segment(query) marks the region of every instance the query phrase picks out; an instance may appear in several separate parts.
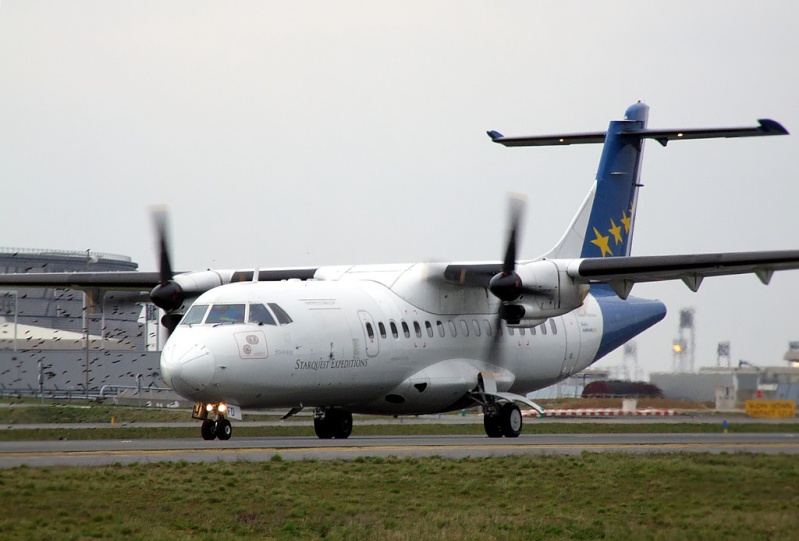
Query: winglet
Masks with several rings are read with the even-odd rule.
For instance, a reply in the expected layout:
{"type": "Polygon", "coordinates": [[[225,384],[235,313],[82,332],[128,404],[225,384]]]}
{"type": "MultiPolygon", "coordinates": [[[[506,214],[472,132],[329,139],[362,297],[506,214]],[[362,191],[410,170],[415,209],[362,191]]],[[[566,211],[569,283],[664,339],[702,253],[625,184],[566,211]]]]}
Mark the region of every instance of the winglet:
{"type": "Polygon", "coordinates": [[[787,129],[778,122],[771,119],[758,119],[759,126],[758,130],[762,132],[767,133],[771,135],[788,135],[789,133],[787,129]]]}
{"type": "Polygon", "coordinates": [[[491,131],[487,131],[488,136],[493,140],[491,141],[495,141],[504,137],[500,132],[493,130],[489,130],[491,131]]]}

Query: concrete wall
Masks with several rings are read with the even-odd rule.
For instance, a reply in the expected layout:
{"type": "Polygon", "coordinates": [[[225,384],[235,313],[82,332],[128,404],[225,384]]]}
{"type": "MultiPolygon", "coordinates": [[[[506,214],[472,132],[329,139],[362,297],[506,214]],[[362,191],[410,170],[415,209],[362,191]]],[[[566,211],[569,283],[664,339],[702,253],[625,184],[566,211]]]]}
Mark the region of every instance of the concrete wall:
{"type": "MultiPolygon", "coordinates": [[[[0,350],[0,389],[7,391],[11,389],[38,389],[38,364],[41,359],[45,390],[84,390],[86,377],[86,350],[22,350],[15,352],[11,350],[0,350]]],[[[160,352],[148,352],[91,350],[89,356],[89,389],[98,391],[105,385],[120,385],[137,386],[137,374],[142,374],[142,387],[165,387],[160,375],[160,352]]]]}
{"type": "Polygon", "coordinates": [[[661,373],[650,373],[650,382],[658,386],[663,392],[665,398],[695,401],[716,401],[715,389],[719,386],[727,386],[734,388],[735,384],[733,374],[661,373]]]}

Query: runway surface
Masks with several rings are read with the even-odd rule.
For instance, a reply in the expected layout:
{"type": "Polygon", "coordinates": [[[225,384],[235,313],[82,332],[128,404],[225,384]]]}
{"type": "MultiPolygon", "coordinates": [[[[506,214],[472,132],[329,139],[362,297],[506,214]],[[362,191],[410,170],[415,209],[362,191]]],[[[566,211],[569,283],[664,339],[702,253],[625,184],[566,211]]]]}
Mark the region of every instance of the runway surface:
{"type": "Polygon", "coordinates": [[[354,437],[344,440],[319,440],[314,437],[234,438],[228,441],[205,441],[199,438],[183,439],[64,441],[25,441],[0,443],[0,468],[20,466],[54,466],[58,465],[91,466],[185,460],[189,462],[242,461],[267,461],[276,455],[289,460],[324,460],[395,456],[400,457],[440,456],[448,458],[500,456],[524,454],[578,454],[584,452],[615,452],[648,453],[681,452],[734,453],[738,452],[799,454],[799,433],[669,434],[532,434],[513,439],[493,439],[477,435],[431,436],[396,436],[354,437]]]}

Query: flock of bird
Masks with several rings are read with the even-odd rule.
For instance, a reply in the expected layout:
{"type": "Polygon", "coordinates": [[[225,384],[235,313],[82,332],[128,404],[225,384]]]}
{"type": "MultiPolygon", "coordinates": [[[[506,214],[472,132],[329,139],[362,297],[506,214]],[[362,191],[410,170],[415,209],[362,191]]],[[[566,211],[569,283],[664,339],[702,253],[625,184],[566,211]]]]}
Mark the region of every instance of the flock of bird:
{"type": "MultiPolygon", "coordinates": [[[[39,371],[46,389],[86,391],[86,338],[83,314],[75,315],[71,309],[87,310],[80,298],[76,298],[74,292],[66,289],[62,295],[51,296],[54,302],[48,309],[53,315],[47,316],[26,314],[21,302],[16,315],[18,324],[16,342],[14,338],[14,304],[5,302],[0,312],[6,321],[0,329],[0,389],[7,391],[18,389],[39,389],[39,371]],[[52,328],[57,324],[65,328],[52,328]]],[[[105,385],[135,386],[137,377],[141,373],[143,387],[163,387],[158,366],[159,352],[152,350],[156,340],[157,324],[153,322],[146,324],[138,322],[142,312],[141,305],[106,303],[106,315],[92,314],[89,319],[93,331],[95,326],[101,335],[90,334],[88,362],[89,368],[89,390],[98,390],[105,385]],[[149,327],[149,331],[145,338],[145,329],[149,327]]],[[[26,299],[34,309],[47,299],[30,298],[30,294],[19,294],[20,301],[26,299]]]]}

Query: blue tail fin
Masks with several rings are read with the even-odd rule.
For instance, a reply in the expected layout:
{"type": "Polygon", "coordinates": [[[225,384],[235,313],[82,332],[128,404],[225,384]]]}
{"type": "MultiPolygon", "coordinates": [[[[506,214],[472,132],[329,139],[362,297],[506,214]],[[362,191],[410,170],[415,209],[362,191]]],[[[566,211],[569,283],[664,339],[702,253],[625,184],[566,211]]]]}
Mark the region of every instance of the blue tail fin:
{"type": "Polygon", "coordinates": [[[649,107],[642,103],[637,103],[626,110],[624,120],[611,121],[605,137],[605,141],[596,179],[595,191],[579,257],[599,257],[630,256],[631,250],[638,191],[640,184],[640,172],[643,150],[643,139],[629,133],[646,129],[649,107]]]}

